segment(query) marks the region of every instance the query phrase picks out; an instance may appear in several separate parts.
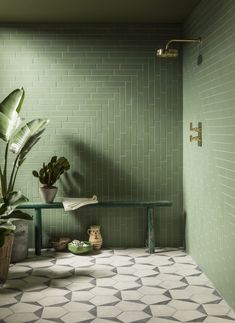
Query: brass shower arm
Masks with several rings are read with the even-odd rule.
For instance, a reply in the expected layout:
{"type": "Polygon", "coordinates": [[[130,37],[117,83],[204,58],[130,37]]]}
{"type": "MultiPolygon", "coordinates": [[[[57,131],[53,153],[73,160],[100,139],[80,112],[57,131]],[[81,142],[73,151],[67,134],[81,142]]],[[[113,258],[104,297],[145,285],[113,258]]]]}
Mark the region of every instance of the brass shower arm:
{"type": "Polygon", "coordinates": [[[201,42],[201,38],[198,38],[194,39],[173,39],[167,42],[166,47],[165,45],[165,50],[167,50],[170,44],[174,42],[180,42],[193,43],[191,42],[195,43],[199,43],[201,42]]]}

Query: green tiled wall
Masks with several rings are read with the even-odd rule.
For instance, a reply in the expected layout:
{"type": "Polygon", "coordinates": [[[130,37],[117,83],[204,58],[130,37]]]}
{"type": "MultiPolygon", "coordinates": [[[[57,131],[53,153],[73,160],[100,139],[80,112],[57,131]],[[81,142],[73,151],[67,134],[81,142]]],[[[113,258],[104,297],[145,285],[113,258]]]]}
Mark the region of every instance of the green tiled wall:
{"type": "Polygon", "coordinates": [[[231,306],[235,309],[235,254],[234,250],[235,244],[235,4],[234,0],[222,1],[203,0],[190,17],[185,25],[185,35],[195,37],[201,36],[203,40],[201,52],[203,60],[202,65],[197,65],[198,47],[193,45],[184,46],[183,74],[184,120],[183,140],[184,144],[183,148],[184,154],[184,189],[183,193],[185,210],[187,215],[187,249],[222,293],[231,306]],[[202,121],[203,131],[203,146],[199,147],[194,143],[189,143],[189,124],[191,120],[196,127],[198,121],[202,121]]]}
{"type": "MultiPolygon", "coordinates": [[[[71,163],[71,170],[59,183],[58,201],[64,196],[89,196],[96,194],[99,200],[159,200],[168,199],[173,201],[174,206],[166,210],[156,210],[155,224],[157,244],[163,246],[181,246],[183,238],[182,195],[182,71],[181,60],[160,60],[155,57],[156,48],[165,44],[166,40],[180,36],[180,25],[125,25],[119,26],[111,25],[49,26],[23,25],[1,25],[0,30],[0,97],[4,98],[14,88],[23,86],[27,92],[22,114],[27,118],[41,117],[49,118],[51,122],[44,136],[25,163],[19,175],[18,186],[33,201],[39,201],[38,184],[31,171],[38,168],[54,154],[67,157],[71,163]]],[[[85,239],[87,226],[97,223],[101,224],[105,246],[141,246],[145,245],[146,221],[144,211],[136,209],[107,209],[103,210],[83,210],[70,214],[57,210],[43,212],[43,220],[44,246],[52,236],[68,236],[85,239]]]]}

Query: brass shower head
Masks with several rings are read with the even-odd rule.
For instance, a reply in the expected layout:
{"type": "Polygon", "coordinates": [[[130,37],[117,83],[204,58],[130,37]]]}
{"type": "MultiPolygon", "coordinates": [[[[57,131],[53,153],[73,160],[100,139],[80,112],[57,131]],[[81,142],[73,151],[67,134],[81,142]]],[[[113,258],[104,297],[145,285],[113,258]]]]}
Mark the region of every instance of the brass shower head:
{"type": "Polygon", "coordinates": [[[178,50],[176,49],[170,49],[169,46],[171,43],[176,42],[196,43],[200,43],[201,42],[201,38],[198,38],[194,39],[173,39],[167,42],[166,46],[162,50],[162,48],[157,50],[156,55],[157,57],[164,58],[174,58],[178,56],[178,50]]]}

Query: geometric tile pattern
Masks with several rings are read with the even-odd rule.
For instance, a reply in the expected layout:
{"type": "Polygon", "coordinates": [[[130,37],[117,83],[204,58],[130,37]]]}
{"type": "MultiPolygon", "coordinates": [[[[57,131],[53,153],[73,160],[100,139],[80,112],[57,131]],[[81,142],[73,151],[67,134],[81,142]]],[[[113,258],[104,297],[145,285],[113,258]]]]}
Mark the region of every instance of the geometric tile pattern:
{"type": "Polygon", "coordinates": [[[94,322],[98,323],[113,322],[143,322],[163,323],[186,322],[224,323],[235,323],[235,315],[191,257],[180,250],[164,251],[150,255],[143,249],[123,249],[121,250],[105,250],[88,255],[77,256],[70,253],[55,253],[51,251],[44,251],[42,256],[38,257],[33,256],[29,259],[11,266],[7,282],[0,291],[0,322],[12,323],[29,322],[63,322],[67,323],[84,322],[94,322]]]}

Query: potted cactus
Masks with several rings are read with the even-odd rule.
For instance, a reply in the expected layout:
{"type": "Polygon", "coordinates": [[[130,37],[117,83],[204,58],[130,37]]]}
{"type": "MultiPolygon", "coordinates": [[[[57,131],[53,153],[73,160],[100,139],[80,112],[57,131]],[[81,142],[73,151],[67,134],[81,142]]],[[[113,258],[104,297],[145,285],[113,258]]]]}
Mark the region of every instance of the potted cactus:
{"type": "Polygon", "coordinates": [[[43,166],[39,171],[33,170],[32,174],[37,178],[38,178],[41,184],[43,184],[43,185],[40,189],[40,193],[42,197],[45,201],[47,203],[51,203],[53,202],[57,192],[58,188],[54,185],[56,182],[64,172],[70,169],[70,165],[67,159],[64,157],[57,158],[57,156],[53,156],[48,164],[43,163],[43,166]]]}

